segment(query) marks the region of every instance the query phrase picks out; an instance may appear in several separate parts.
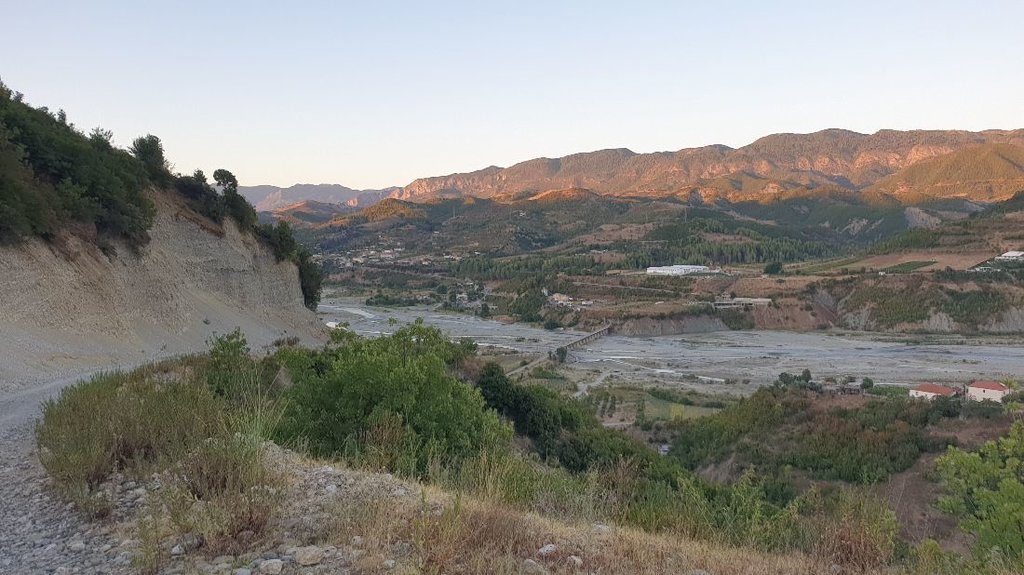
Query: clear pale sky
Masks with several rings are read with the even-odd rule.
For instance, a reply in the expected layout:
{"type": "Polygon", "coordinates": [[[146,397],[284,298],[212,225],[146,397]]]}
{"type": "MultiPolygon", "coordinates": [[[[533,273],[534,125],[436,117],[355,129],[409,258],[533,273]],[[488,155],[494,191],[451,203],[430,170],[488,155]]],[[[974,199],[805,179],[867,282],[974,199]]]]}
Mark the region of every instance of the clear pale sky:
{"type": "Polygon", "coordinates": [[[245,184],[339,183],[359,188],[406,184],[415,178],[613,147],[649,152],[720,143],[738,147],[772,132],[809,132],[836,126],[870,133],[882,128],[1024,128],[1024,2],[974,0],[802,2],[488,1],[447,2],[65,1],[6,2],[0,78],[34,105],[62,109],[85,132],[98,125],[113,131],[120,146],[145,133],[158,134],[177,170],[228,168],[245,184]]]}

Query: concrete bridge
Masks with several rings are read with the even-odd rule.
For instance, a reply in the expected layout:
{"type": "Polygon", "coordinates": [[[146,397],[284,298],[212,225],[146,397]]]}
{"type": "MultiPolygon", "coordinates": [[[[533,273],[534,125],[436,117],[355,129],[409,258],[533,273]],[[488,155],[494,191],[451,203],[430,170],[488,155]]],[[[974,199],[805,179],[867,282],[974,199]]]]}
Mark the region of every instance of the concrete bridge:
{"type": "Polygon", "coordinates": [[[568,350],[575,349],[589,343],[606,335],[610,332],[611,325],[609,324],[574,341],[562,347],[568,350]]]}
{"type": "Polygon", "coordinates": [[[551,358],[552,354],[557,354],[558,349],[572,350],[581,347],[606,335],[610,332],[611,324],[582,336],[566,344],[549,351],[547,355],[543,355],[526,365],[514,369],[506,373],[510,377],[530,370],[551,358]]]}

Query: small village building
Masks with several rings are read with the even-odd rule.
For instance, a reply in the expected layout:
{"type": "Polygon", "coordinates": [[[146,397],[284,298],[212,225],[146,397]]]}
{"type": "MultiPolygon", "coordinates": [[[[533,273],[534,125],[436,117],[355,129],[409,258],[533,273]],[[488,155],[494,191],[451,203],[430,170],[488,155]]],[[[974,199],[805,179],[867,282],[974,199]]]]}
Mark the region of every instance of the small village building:
{"type": "Polygon", "coordinates": [[[1011,391],[1009,387],[999,382],[986,380],[980,380],[972,383],[967,387],[967,397],[972,400],[979,401],[992,401],[999,402],[1011,391]]]}
{"type": "Polygon", "coordinates": [[[908,395],[912,398],[917,398],[931,400],[937,397],[950,397],[955,396],[957,392],[954,388],[949,387],[932,383],[924,383],[911,388],[908,395]]]}
{"type": "Polygon", "coordinates": [[[554,293],[549,298],[550,302],[557,305],[569,305],[573,300],[573,298],[565,294],[559,293],[554,293]]]}
{"type": "Polygon", "coordinates": [[[772,298],[760,298],[740,297],[732,298],[728,297],[717,300],[713,303],[714,307],[719,309],[738,308],[747,308],[756,306],[761,307],[771,306],[772,302],[772,298]]]}
{"type": "Polygon", "coordinates": [[[711,268],[701,265],[672,265],[670,266],[647,267],[646,271],[647,275],[681,276],[698,273],[709,273],[711,268]]]}
{"type": "Polygon", "coordinates": [[[994,259],[998,261],[1017,262],[1024,262],[1024,251],[1009,251],[997,257],[994,259]]]}

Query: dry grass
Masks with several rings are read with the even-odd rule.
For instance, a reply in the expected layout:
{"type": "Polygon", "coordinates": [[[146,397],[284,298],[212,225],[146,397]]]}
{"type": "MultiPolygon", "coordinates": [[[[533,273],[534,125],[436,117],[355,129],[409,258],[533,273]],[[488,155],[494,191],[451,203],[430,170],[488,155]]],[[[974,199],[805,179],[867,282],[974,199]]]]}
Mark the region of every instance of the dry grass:
{"type": "MultiPolygon", "coordinates": [[[[137,558],[141,572],[152,572],[159,566],[159,540],[166,535],[189,533],[197,535],[208,549],[232,549],[239,533],[259,534],[279,504],[282,483],[280,475],[264,464],[261,440],[278,415],[278,410],[258,396],[244,402],[245,410],[232,410],[228,402],[214,394],[196,372],[204,368],[201,358],[191,357],[150,365],[133,371],[103,374],[64,390],[59,397],[46,403],[36,431],[40,460],[53,479],[56,488],[91,516],[104,516],[114,510],[117,477],[128,476],[146,482],[158,474],[162,488],[151,493],[146,517],[140,517],[136,527],[142,541],[137,558]]],[[[249,381],[254,376],[241,368],[233,377],[249,381]]]]}
{"type": "Polygon", "coordinates": [[[370,496],[350,497],[338,502],[333,510],[334,522],[325,529],[324,540],[339,545],[351,545],[360,548],[357,571],[368,573],[471,573],[518,574],[524,560],[532,559],[552,573],[651,574],[685,573],[693,569],[703,569],[718,575],[758,575],[807,574],[823,572],[823,564],[801,554],[775,555],[699,542],[618,527],[558,521],[498,504],[425,487],[423,499],[416,505],[370,496]],[[548,543],[556,545],[556,552],[540,557],[537,551],[548,543]],[[398,567],[389,570],[384,566],[387,559],[395,560],[398,567]],[[582,559],[582,567],[577,567],[571,557],[582,559]]]}

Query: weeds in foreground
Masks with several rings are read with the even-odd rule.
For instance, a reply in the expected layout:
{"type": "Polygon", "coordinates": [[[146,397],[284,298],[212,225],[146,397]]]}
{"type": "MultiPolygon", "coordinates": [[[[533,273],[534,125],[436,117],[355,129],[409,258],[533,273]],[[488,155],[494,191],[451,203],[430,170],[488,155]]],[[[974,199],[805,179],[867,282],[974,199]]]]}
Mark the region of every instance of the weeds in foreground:
{"type": "Polygon", "coordinates": [[[208,437],[224,433],[226,423],[222,406],[203,385],[159,383],[148,370],[128,373],[118,372],[103,374],[63,391],[59,397],[44,404],[42,419],[36,430],[40,460],[62,493],[92,515],[103,515],[111,510],[110,494],[99,487],[113,474],[119,472],[142,477],[176,459],[208,437]]]}
{"type": "Polygon", "coordinates": [[[282,498],[283,480],[263,462],[261,446],[255,440],[239,435],[213,438],[200,444],[167,472],[171,483],[160,492],[160,502],[167,509],[170,523],[177,533],[191,533],[197,535],[206,547],[219,550],[232,548],[241,534],[249,531],[250,537],[263,531],[282,498]]]}
{"type": "Polygon", "coordinates": [[[141,575],[153,575],[158,573],[163,563],[163,555],[161,546],[163,531],[162,511],[160,506],[149,505],[148,513],[136,520],[139,543],[132,561],[133,565],[141,575]]]}
{"type": "Polygon", "coordinates": [[[147,516],[138,521],[141,544],[136,560],[141,571],[151,572],[159,569],[159,539],[165,534],[195,534],[207,548],[225,549],[235,546],[240,535],[248,540],[262,531],[282,499],[283,479],[263,461],[262,442],[271,434],[282,414],[281,406],[260,384],[261,374],[243,341],[233,336],[216,341],[210,357],[194,357],[159,363],[132,371],[103,374],[64,390],[59,397],[46,403],[36,431],[40,459],[59,491],[92,517],[106,515],[113,509],[115,487],[107,483],[119,473],[144,481],[159,476],[161,488],[152,494],[147,516]]]}

